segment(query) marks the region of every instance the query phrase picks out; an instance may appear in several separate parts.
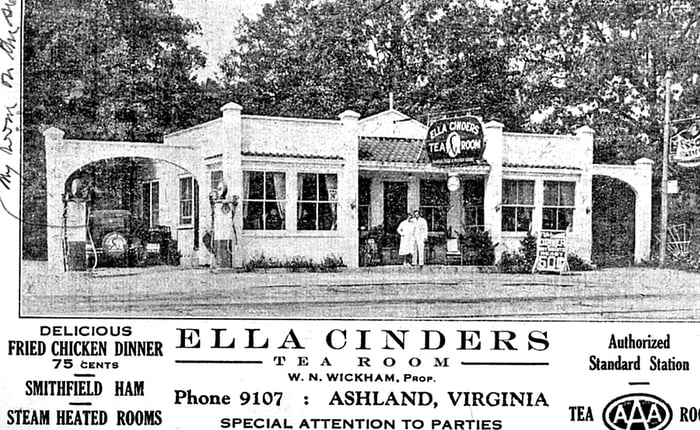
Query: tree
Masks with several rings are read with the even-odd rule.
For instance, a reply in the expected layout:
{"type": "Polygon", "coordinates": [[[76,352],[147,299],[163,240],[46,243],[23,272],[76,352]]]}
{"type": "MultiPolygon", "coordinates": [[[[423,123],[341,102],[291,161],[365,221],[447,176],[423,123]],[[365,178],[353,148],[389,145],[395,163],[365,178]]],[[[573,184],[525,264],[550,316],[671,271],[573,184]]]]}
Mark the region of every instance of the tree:
{"type": "MultiPolygon", "coordinates": [[[[527,78],[521,90],[526,110],[548,113],[546,119],[539,124],[529,123],[530,130],[564,133],[586,123],[596,130],[595,162],[630,164],[641,156],[655,160],[655,180],[658,185],[661,168],[664,90],[664,77],[667,71],[673,72],[675,82],[672,107],[672,118],[696,117],[700,93],[698,81],[700,50],[700,4],[696,1],[660,0],[640,1],[558,0],[513,0],[504,11],[504,31],[510,35],[509,40],[512,57],[527,78]]],[[[672,169],[672,175],[681,182],[683,208],[698,207],[698,170],[672,169]],[[687,200],[697,202],[691,206],[687,200]]],[[[690,218],[678,212],[679,220],[690,218]]],[[[614,200],[602,204],[615,205],[614,200]]]]}
{"type": "Polygon", "coordinates": [[[365,1],[349,0],[279,0],[272,5],[266,5],[258,18],[243,20],[238,46],[222,62],[223,75],[230,94],[253,113],[331,118],[344,109],[354,109],[366,115],[386,109],[386,99],[392,91],[404,112],[423,118],[436,112],[460,109],[515,124],[519,123],[512,109],[516,82],[504,53],[501,34],[496,26],[498,12],[473,0],[453,1],[402,0],[398,1],[376,0],[365,1]]]}
{"type": "Polygon", "coordinates": [[[197,25],[173,14],[173,6],[169,0],[30,0],[25,2],[24,61],[24,153],[23,201],[25,220],[25,255],[41,256],[45,245],[45,175],[42,131],[51,126],[62,128],[68,137],[103,139],[159,141],[165,132],[199,123],[208,118],[200,116],[203,112],[198,83],[193,78],[193,70],[204,65],[205,57],[198,49],[188,45],[187,36],[199,30],[197,25]]]}
{"type": "Polygon", "coordinates": [[[610,2],[595,0],[564,1],[560,0],[514,0],[504,12],[504,31],[508,32],[512,58],[518,63],[528,80],[521,90],[530,111],[550,111],[546,120],[540,125],[531,125],[547,131],[567,132],[585,122],[594,127],[603,138],[598,140],[602,146],[623,146],[617,154],[607,149],[598,153],[601,161],[627,161],[641,155],[657,159],[663,115],[663,79],[668,69],[675,73],[675,81],[681,84],[684,93],[679,103],[674,103],[674,116],[688,115],[688,107],[696,102],[698,97],[697,75],[700,33],[697,23],[699,15],[696,2],[660,0],[641,2],[610,2]],[[632,137],[637,148],[635,152],[626,140],[632,137]]]}
{"type": "Polygon", "coordinates": [[[25,40],[25,93],[28,99],[24,117],[30,125],[55,125],[64,127],[69,135],[107,139],[123,139],[160,140],[163,132],[197,122],[186,114],[196,98],[199,87],[192,74],[195,69],[204,65],[205,58],[199,50],[188,45],[187,36],[199,30],[196,25],[173,14],[171,2],[167,0],[131,1],[120,2],[101,0],[63,0],[59,1],[27,1],[25,40]]]}

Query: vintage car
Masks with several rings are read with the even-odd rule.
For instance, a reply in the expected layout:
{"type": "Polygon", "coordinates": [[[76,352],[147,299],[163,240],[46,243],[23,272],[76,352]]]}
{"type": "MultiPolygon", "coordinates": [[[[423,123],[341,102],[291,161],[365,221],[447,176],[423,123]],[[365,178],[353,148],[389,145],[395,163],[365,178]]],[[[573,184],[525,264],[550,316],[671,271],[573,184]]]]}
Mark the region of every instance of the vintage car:
{"type": "Polygon", "coordinates": [[[111,266],[130,267],[148,265],[159,265],[164,264],[179,265],[180,256],[177,250],[177,241],[172,240],[170,228],[166,226],[156,226],[149,229],[143,220],[135,217],[127,210],[98,210],[91,212],[88,223],[88,234],[86,250],[87,263],[88,267],[105,266],[111,266]]]}
{"type": "Polygon", "coordinates": [[[147,230],[146,243],[146,264],[151,265],[158,265],[162,264],[175,265],[179,265],[180,259],[180,255],[178,251],[177,242],[172,239],[170,227],[166,226],[156,226],[147,230]]]}
{"type": "Polygon", "coordinates": [[[86,250],[86,255],[88,262],[88,267],[99,266],[122,266],[120,267],[143,265],[146,257],[145,238],[146,231],[143,227],[143,223],[126,210],[97,210],[90,214],[88,222],[88,234],[86,250]]]}

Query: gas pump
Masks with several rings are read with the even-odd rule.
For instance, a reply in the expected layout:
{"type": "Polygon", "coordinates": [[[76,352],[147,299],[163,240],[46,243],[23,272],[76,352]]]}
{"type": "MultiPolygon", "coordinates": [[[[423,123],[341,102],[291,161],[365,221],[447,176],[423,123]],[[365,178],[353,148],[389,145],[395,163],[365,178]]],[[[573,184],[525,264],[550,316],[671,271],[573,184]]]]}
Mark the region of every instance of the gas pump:
{"type": "Polygon", "coordinates": [[[87,223],[88,221],[88,200],[83,193],[80,179],[74,179],[71,184],[70,191],[63,195],[64,208],[63,231],[63,237],[64,267],[66,271],[85,271],[87,266],[86,257],[86,239],[88,231],[87,223]]]}
{"type": "Polygon", "coordinates": [[[238,196],[233,195],[229,199],[227,186],[223,183],[220,183],[216,191],[210,195],[210,202],[212,210],[212,224],[213,228],[212,239],[212,248],[215,258],[214,263],[215,267],[224,268],[233,268],[233,251],[238,243],[238,233],[235,227],[235,216],[238,205],[238,196]]]}

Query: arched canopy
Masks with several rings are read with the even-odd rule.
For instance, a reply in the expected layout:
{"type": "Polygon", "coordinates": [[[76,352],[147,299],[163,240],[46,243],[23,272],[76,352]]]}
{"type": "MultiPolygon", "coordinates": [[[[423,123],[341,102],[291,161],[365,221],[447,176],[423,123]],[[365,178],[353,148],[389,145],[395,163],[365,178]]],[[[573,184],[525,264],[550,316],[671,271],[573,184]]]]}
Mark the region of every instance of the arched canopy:
{"type": "Polygon", "coordinates": [[[592,170],[592,175],[605,176],[610,177],[621,181],[629,185],[633,191],[636,199],[635,206],[635,244],[634,259],[637,264],[650,258],[651,239],[652,189],[652,168],[653,162],[645,157],[636,161],[634,166],[624,165],[604,165],[594,164],[592,170]]]}
{"type": "Polygon", "coordinates": [[[145,158],[167,162],[186,170],[196,179],[202,176],[202,164],[201,156],[195,146],[180,144],[167,144],[143,142],[104,141],[86,140],[74,140],[64,139],[64,132],[56,128],[50,128],[44,132],[46,157],[47,201],[47,243],[49,270],[60,271],[62,258],[61,243],[61,231],[63,208],[62,198],[65,188],[65,184],[72,173],[85,166],[98,161],[117,158],[145,158]]]}

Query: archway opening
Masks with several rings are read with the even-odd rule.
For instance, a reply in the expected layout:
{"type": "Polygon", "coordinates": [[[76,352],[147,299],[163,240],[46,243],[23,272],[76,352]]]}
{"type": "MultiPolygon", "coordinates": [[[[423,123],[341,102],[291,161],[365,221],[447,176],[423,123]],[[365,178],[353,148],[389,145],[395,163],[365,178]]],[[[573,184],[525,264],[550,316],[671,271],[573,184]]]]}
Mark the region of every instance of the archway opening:
{"type": "Polygon", "coordinates": [[[635,213],[636,195],[632,187],[620,180],[605,176],[594,176],[592,191],[593,200],[592,211],[592,261],[600,267],[612,267],[627,266],[634,263],[635,238],[635,213]]]}
{"type": "Polygon", "coordinates": [[[77,194],[88,202],[88,230],[87,245],[90,250],[87,257],[91,264],[108,265],[115,263],[106,257],[108,248],[105,241],[116,231],[121,235],[122,247],[128,245],[136,254],[118,261],[119,265],[168,264],[178,264],[180,254],[188,255],[197,251],[200,244],[200,196],[198,181],[191,172],[168,161],[139,157],[119,157],[94,161],[84,165],[70,174],[63,185],[65,195],[77,194]]]}

